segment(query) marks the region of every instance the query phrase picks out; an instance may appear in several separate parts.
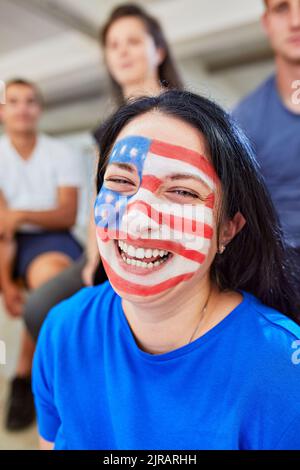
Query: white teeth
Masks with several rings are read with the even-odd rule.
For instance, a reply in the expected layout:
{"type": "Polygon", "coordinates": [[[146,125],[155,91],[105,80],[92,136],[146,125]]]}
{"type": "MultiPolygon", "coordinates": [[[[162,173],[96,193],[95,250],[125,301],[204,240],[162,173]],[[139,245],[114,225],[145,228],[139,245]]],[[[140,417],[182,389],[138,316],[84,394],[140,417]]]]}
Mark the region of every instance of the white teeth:
{"type": "Polygon", "coordinates": [[[145,258],[145,250],[142,248],[137,248],[135,251],[135,257],[141,259],[145,258]]]}
{"type": "Polygon", "coordinates": [[[123,250],[121,251],[127,252],[128,248],[126,243],[121,240],[119,240],[118,243],[119,247],[123,250]]]}
{"type": "Polygon", "coordinates": [[[148,248],[146,249],[139,247],[140,248],[135,248],[135,247],[131,245],[127,245],[126,243],[119,239],[118,244],[122,251],[130,256],[135,258],[142,259],[154,257],[159,257],[157,256],[163,257],[167,256],[169,252],[165,250],[152,249],[148,248]]]}
{"type": "Polygon", "coordinates": [[[168,251],[160,250],[152,250],[148,247],[146,251],[142,248],[135,249],[132,245],[128,245],[120,240],[118,243],[122,251],[121,255],[124,262],[132,266],[137,266],[141,268],[145,268],[150,269],[160,265],[168,259],[166,258],[153,262],[155,263],[151,262],[142,261],[138,259],[127,258],[125,254],[127,252],[129,256],[133,256],[136,258],[141,258],[141,259],[150,258],[153,256],[166,256],[168,253],[168,251]],[[149,257],[147,256],[147,252],[151,252],[149,257]]]}
{"type": "Polygon", "coordinates": [[[131,265],[150,269],[164,263],[166,261],[164,260],[160,260],[153,263],[154,262],[144,262],[137,260],[130,259],[123,257],[124,261],[126,261],[126,263],[131,265]],[[130,261],[130,263],[127,262],[130,261]]]}
{"type": "Polygon", "coordinates": [[[135,249],[133,246],[129,245],[128,247],[127,254],[130,256],[134,257],[135,255],[136,250],[135,249]]]}

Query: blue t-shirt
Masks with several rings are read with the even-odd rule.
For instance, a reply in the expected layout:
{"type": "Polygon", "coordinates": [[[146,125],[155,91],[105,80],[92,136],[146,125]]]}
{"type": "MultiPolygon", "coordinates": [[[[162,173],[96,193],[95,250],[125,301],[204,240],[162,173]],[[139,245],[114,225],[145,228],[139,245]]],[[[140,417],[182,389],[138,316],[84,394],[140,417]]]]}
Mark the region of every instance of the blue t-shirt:
{"type": "Polygon", "coordinates": [[[271,75],[261,86],[242,101],[232,113],[250,139],[254,147],[261,170],[277,211],[288,242],[295,247],[300,247],[300,115],[294,113],[287,109],[282,102],[278,92],[275,77],[271,75]]]}
{"type": "Polygon", "coordinates": [[[300,449],[300,327],[283,315],[265,306],[253,296],[243,291],[243,300],[227,317],[205,334],[191,343],[170,352],[152,356],[138,347],[123,310],[121,300],[108,281],[97,287],[85,288],[69,299],[56,306],[49,315],[41,331],[34,360],[33,375],[33,388],[37,411],[39,432],[44,439],[55,442],[55,449],[183,449],[300,449]]]}

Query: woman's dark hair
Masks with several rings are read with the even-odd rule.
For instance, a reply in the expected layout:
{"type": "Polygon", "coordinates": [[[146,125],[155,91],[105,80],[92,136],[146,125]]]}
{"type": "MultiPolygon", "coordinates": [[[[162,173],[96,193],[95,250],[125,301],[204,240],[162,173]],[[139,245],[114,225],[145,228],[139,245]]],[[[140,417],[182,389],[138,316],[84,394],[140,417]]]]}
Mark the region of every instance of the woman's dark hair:
{"type": "MultiPolygon", "coordinates": [[[[105,47],[108,32],[113,23],[117,20],[126,17],[135,17],[141,20],[144,24],[147,31],[153,39],[157,48],[161,48],[164,52],[164,58],[158,69],[159,80],[162,86],[169,89],[175,88],[178,89],[182,89],[182,83],[172,57],[168,44],[161,27],[160,23],[153,17],[148,14],[144,9],[137,5],[128,3],[129,4],[124,4],[114,9],[101,31],[100,38],[102,46],[105,47]]],[[[114,96],[118,105],[124,104],[124,99],[121,87],[110,74],[111,82],[114,96]]]]}
{"type": "Polygon", "coordinates": [[[246,224],[227,246],[223,254],[217,254],[211,268],[211,276],[222,291],[228,289],[235,290],[242,289],[255,295],[265,304],[278,310],[296,320],[300,310],[299,286],[300,276],[284,241],[278,218],[261,175],[252,150],[247,139],[230,116],[216,104],[205,98],[189,92],[172,90],[155,97],[145,97],[134,100],[123,106],[103,124],[100,142],[100,156],[97,178],[97,187],[99,191],[103,181],[103,176],[111,148],[122,128],[134,118],[148,112],[157,110],[164,114],[176,117],[189,124],[199,131],[205,138],[211,161],[221,182],[222,202],[219,218],[219,224],[227,218],[232,219],[238,211],[246,218],[246,224]]]}

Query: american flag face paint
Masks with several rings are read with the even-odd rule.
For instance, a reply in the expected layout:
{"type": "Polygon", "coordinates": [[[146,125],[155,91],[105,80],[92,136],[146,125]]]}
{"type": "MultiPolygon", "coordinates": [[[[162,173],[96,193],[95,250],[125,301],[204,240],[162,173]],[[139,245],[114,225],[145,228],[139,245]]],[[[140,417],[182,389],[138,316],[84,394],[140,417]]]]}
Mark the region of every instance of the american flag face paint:
{"type": "MultiPolygon", "coordinates": [[[[106,171],[104,183],[95,201],[95,217],[98,245],[102,261],[111,284],[117,291],[138,296],[148,296],[158,294],[175,286],[193,277],[203,264],[211,247],[214,229],[213,213],[216,189],[219,183],[218,178],[210,162],[202,155],[186,148],[141,136],[128,136],[118,141],[113,147],[106,171]],[[170,187],[169,181],[179,179],[178,175],[184,175],[199,181],[198,185],[202,188],[203,197],[194,200],[190,197],[187,204],[182,196],[178,203],[166,196],[170,187]],[[123,182],[131,178],[129,173],[120,172],[125,169],[133,174],[136,184],[127,184],[123,182]]],[[[182,183],[173,182],[172,187],[181,187],[182,183]]]]}

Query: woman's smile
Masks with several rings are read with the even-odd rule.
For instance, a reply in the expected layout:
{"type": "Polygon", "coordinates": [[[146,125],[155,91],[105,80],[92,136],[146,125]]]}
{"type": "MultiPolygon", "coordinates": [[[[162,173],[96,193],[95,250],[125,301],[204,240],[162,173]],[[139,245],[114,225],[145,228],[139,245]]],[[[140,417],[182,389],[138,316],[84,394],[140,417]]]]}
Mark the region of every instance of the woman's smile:
{"type": "Polygon", "coordinates": [[[130,244],[122,240],[114,240],[115,250],[118,261],[121,267],[131,273],[145,275],[155,272],[164,268],[172,259],[174,255],[169,251],[157,248],[153,248],[138,246],[134,246],[131,241],[130,244]]]}

